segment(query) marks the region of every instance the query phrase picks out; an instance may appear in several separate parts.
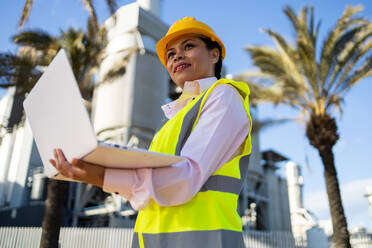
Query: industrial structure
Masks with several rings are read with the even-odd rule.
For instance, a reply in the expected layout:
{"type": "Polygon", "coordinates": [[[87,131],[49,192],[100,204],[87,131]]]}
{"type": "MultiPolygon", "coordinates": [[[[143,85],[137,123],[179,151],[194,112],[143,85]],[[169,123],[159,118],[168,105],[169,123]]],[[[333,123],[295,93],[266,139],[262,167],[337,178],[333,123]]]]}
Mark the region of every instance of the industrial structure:
{"type": "Polygon", "coordinates": [[[306,236],[308,241],[308,247],[328,247],[328,239],[323,229],[318,225],[318,221],[314,215],[309,210],[304,207],[303,200],[303,180],[301,171],[301,167],[293,161],[288,161],[285,166],[286,170],[286,176],[288,185],[288,189],[290,208],[292,232],[295,237],[301,237],[306,236]]]}
{"type": "MultiPolygon", "coordinates": [[[[104,22],[107,32],[109,42],[98,74],[98,78],[102,75],[117,61],[126,56],[128,62],[124,76],[99,84],[94,90],[92,113],[92,120],[98,139],[102,141],[143,148],[148,147],[154,133],[161,125],[164,118],[160,108],[161,105],[177,97],[179,90],[172,84],[166,71],[158,60],[155,50],[156,42],[168,31],[168,26],[159,19],[160,1],[143,0],[123,6],[111,17],[104,22]]],[[[0,147],[0,217],[3,225],[40,226],[44,211],[47,179],[42,173],[42,164],[28,124],[23,115],[22,106],[23,97],[15,96],[15,88],[11,88],[0,101],[1,142],[0,147]]],[[[243,220],[244,228],[254,230],[291,231],[291,222],[289,206],[287,181],[276,172],[280,163],[288,159],[273,151],[260,152],[259,133],[252,133],[253,147],[249,167],[248,177],[239,198],[239,211],[243,220]]],[[[117,195],[104,193],[97,187],[81,183],[70,183],[64,221],[64,226],[103,226],[120,227],[133,225],[136,215],[127,200],[117,195]]],[[[252,109],[253,119],[257,110],[252,109]]]]}

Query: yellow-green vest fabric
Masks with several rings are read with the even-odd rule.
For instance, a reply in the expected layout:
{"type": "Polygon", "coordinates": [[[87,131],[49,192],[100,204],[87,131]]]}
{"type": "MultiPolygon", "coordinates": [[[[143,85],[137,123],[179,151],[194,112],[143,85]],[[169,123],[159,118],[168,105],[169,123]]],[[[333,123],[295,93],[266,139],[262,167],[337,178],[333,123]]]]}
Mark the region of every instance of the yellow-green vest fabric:
{"type": "MultiPolygon", "coordinates": [[[[196,195],[185,204],[174,206],[161,206],[152,200],[146,208],[138,213],[132,247],[150,248],[187,247],[219,248],[232,247],[244,247],[242,235],[242,223],[237,211],[237,202],[247,171],[249,156],[251,152],[250,130],[242,146],[242,152],[220,167],[216,172],[212,174],[196,195]]],[[[236,89],[242,97],[247,116],[250,122],[250,128],[253,126],[249,112],[249,89],[246,83],[220,79],[207,90],[192,100],[161,128],[155,135],[150,146],[149,150],[178,156],[184,144],[198,121],[201,110],[208,96],[217,85],[224,84],[230,85],[236,89]]]]}

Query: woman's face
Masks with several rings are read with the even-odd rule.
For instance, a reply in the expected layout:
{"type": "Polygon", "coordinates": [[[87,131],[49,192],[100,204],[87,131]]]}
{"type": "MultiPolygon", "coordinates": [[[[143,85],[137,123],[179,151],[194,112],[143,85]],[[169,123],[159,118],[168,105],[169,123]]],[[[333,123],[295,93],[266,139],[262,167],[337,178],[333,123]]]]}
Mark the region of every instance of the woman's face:
{"type": "Polygon", "coordinates": [[[171,41],[167,45],[167,51],[166,55],[167,59],[167,69],[170,76],[175,83],[183,89],[184,81],[191,81],[203,78],[214,76],[214,71],[215,63],[217,63],[219,58],[219,51],[217,48],[210,50],[207,49],[206,45],[197,35],[187,34],[188,35],[183,35],[171,41]]]}

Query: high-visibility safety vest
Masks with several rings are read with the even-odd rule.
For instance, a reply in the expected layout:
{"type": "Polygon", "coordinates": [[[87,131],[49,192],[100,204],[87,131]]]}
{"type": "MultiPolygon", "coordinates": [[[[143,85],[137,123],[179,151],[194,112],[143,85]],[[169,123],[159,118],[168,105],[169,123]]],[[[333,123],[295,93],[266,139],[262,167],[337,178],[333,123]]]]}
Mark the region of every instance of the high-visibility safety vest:
{"type": "MultiPolygon", "coordinates": [[[[251,141],[250,132],[242,145],[242,153],[234,157],[228,162],[224,164],[214,173],[207,180],[196,195],[185,204],[174,206],[161,206],[152,200],[145,210],[139,211],[135,227],[132,247],[149,248],[189,248],[217,248],[244,247],[242,232],[242,223],[237,211],[237,202],[247,171],[249,156],[251,152],[251,141]]],[[[245,110],[250,122],[251,131],[252,123],[249,111],[249,89],[246,83],[233,81],[225,79],[220,79],[207,90],[192,100],[184,107],[157,132],[148,150],[174,155],[179,155],[182,148],[198,121],[203,106],[208,96],[217,85],[224,84],[233,86],[242,96],[245,110]]]]}

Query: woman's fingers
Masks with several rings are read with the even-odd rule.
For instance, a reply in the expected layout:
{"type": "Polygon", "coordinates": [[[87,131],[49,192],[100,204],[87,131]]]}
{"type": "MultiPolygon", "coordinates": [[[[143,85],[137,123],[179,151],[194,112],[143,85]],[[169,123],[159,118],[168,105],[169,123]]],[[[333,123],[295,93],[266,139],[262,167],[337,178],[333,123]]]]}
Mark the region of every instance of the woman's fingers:
{"type": "Polygon", "coordinates": [[[49,161],[55,168],[57,166],[56,161],[52,159],[50,159],[49,161]]]}
{"type": "Polygon", "coordinates": [[[57,157],[59,163],[61,164],[67,162],[67,161],[61,149],[55,149],[55,154],[57,157]]]}
{"type": "Polygon", "coordinates": [[[62,160],[67,161],[67,160],[65,156],[61,149],[57,149],[57,151],[62,160]]]}
{"type": "Polygon", "coordinates": [[[71,165],[66,159],[61,149],[54,149],[54,154],[55,160],[50,160],[50,161],[54,167],[58,170],[60,174],[66,177],[73,179],[78,179],[78,173],[76,173],[71,165]]]}
{"type": "Polygon", "coordinates": [[[60,167],[60,166],[62,162],[62,161],[58,152],[57,149],[55,149],[53,150],[54,154],[54,157],[57,163],[57,166],[60,167]]]}
{"type": "Polygon", "coordinates": [[[61,149],[54,149],[54,154],[55,160],[51,159],[50,162],[58,171],[62,175],[66,177],[88,183],[98,186],[102,187],[103,181],[104,172],[104,168],[99,166],[87,163],[81,160],[76,158],[72,159],[71,163],[68,162],[61,149]]]}

